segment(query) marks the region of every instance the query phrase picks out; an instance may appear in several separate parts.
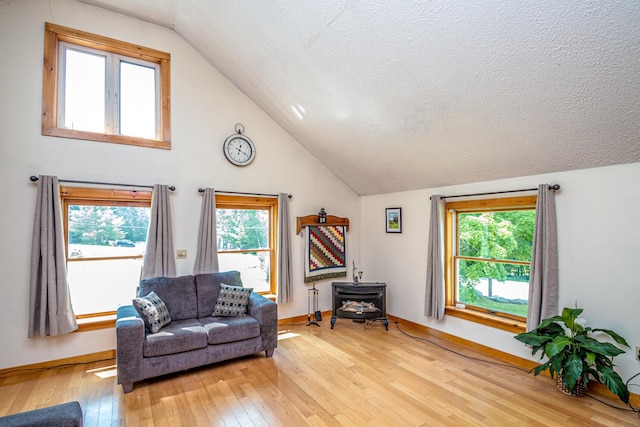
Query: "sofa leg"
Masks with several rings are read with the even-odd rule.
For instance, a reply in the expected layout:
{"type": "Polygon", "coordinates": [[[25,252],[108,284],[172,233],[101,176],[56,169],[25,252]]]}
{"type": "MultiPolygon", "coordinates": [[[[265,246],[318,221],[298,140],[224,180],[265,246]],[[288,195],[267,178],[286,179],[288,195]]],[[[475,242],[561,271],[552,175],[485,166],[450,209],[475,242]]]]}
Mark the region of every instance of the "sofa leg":
{"type": "Polygon", "coordinates": [[[133,383],[125,383],[127,384],[122,384],[123,391],[125,394],[130,393],[133,389],[133,383]]]}
{"type": "Polygon", "coordinates": [[[273,355],[275,348],[270,348],[272,349],[269,349],[265,351],[266,355],[267,358],[271,358],[273,355]]]}

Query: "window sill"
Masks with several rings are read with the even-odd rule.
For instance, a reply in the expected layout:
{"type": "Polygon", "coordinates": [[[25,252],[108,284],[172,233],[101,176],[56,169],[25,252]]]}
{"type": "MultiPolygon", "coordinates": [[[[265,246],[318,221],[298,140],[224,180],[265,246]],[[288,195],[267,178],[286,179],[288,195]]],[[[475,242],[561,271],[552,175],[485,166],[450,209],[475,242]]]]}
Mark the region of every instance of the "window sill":
{"type": "Polygon", "coordinates": [[[272,294],[268,293],[270,294],[260,294],[264,297],[271,300],[271,301],[275,302],[276,300],[276,294],[272,294]]]}
{"type": "Polygon", "coordinates": [[[95,330],[111,328],[115,328],[116,322],[116,314],[106,315],[97,317],[77,318],[78,328],[75,332],[83,332],[95,330]]]}
{"type": "Polygon", "coordinates": [[[149,139],[120,135],[116,135],[83,131],[54,127],[43,127],[42,134],[46,136],[50,136],[102,142],[137,146],[141,147],[162,149],[171,150],[171,140],[165,140],[149,139]]]}
{"type": "Polygon", "coordinates": [[[448,315],[499,329],[515,333],[525,332],[526,328],[526,323],[486,313],[483,313],[467,309],[459,308],[452,306],[445,306],[445,314],[448,315]]]}

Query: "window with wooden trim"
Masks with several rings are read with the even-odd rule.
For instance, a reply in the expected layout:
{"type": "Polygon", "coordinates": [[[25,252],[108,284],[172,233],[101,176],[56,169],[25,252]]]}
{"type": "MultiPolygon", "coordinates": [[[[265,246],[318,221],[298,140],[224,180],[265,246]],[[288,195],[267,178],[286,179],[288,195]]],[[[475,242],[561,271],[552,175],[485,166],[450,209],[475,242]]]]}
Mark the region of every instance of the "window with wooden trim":
{"type": "Polygon", "coordinates": [[[42,123],[42,134],[45,135],[166,149],[171,149],[170,106],[170,54],[152,49],[89,33],[48,23],[45,23],[42,123]]]}
{"type": "Polygon", "coordinates": [[[78,319],[96,319],[115,314],[118,305],[130,304],[135,294],[140,278],[150,216],[151,191],[114,190],[70,187],[61,187],[68,281],[74,311],[78,319]]]}
{"type": "Polygon", "coordinates": [[[216,214],[217,242],[219,265],[220,271],[240,270],[244,286],[253,288],[255,292],[265,295],[276,295],[276,277],[277,255],[276,251],[277,233],[277,221],[278,209],[277,198],[223,195],[216,195],[216,214]]]}
{"type": "Polygon", "coordinates": [[[507,330],[518,331],[526,324],[528,301],[530,267],[534,229],[536,196],[449,202],[445,204],[445,229],[447,238],[445,242],[445,274],[447,313],[507,330]]]}

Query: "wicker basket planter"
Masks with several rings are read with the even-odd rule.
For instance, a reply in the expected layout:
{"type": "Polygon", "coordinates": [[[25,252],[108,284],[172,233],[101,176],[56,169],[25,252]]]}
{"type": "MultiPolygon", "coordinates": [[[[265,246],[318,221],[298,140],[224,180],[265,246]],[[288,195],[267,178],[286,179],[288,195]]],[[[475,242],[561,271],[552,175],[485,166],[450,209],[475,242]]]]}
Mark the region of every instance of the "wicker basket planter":
{"type": "Polygon", "coordinates": [[[587,388],[582,384],[580,380],[576,383],[575,389],[572,391],[566,387],[560,375],[557,375],[557,389],[563,393],[570,396],[577,397],[581,397],[585,396],[587,392],[587,388]]]}

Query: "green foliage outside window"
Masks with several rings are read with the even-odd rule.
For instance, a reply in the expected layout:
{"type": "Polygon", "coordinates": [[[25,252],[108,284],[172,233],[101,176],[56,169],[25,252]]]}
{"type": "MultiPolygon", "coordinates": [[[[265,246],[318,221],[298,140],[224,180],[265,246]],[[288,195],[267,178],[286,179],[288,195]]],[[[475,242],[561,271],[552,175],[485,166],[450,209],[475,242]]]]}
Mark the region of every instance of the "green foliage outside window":
{"type": "Polygon", "coordinates": [[[263,249],[269,247],[269,211],[260,209],[216,209],[217,234],[218,240],[217,244],[218,250],[234,250],[263,249]]]}
{"type": "Polygon", "coordinates": [[[535,217],[535,210],[502,211],[460,213],[458,217],[458,256],[466,258],[458,260],[458,300],[463,303],[481,306],[492,311],[503,311],[526,317],[526,299],[508,300],[493,295],[494,282],[529,282],[529,275],[535,217]],[[482,280],[487,280],[487,295],[482,294],[476,289],[482,280]],[[510,305],[520,305],[521,307],[510,307],[510,305]],[[522,261],[527,264],[517,264],[522,261]]]}
{"type": "Polygon", "coordinates": [[[149,224],[149,209],[136,207],[98,206],[82,205],[70,205],[68,222],[69,244],[79,244],[105,246],[111,245],[114,241],[126,239],[135,242],[145,242],[149,224]]]}

